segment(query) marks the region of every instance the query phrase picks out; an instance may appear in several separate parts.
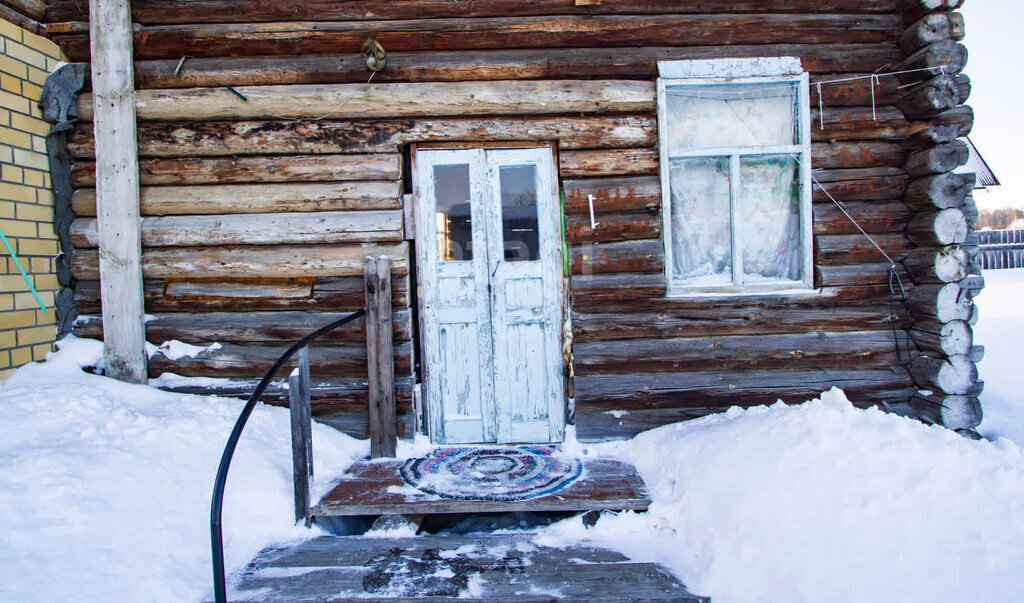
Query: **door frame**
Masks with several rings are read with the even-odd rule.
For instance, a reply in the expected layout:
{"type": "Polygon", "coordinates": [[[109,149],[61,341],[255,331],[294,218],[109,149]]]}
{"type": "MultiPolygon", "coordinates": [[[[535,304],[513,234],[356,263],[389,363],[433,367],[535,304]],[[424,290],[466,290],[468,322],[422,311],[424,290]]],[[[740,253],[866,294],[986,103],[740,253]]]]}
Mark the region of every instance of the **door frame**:
{"type": "MultiPolygon", "coordinates": [[[[460,142],[446,142],[409,143],[409,169],[407,176],[411,185],[411,194],[406,197],[406,203],[412,205],[403,212],[407,219],[418,219],[420,196],[418,180],[417,152],[421,150],[484,150],[548,148],[551,152],[552,166],[552,195],[558,234],[557,247],[558,261],[557,278],[555,278],[558,324],[553,326],[558,346],[558,375],[561,380],[561,413],[558,421],[561,437],[551,442],[563,441],[571,407],[569,397],[571,388],[565,377],[568,359],[564,352],[565,332],[570,320],[568,279],[563,268],[567,252],[564,207],[561,197],[561,181],[557,141],[460,142]]],[[[415,250],[412,255],[416,266],[416,281],[415,302],[411,303],[416,312],[414,340],[423,362],[420,378],[422,386],[417,406],[423,417],[416,425],[434,442],[440,427],[441,417],[431,417],[430,408],[431,389],[426,364],[425,334],[427,327],[422,306],[423,276],[424,272],[420,264],[420,250],[416,245],[420,243],[417,226],[413,223],[405,226],[415,250]]],[[[490,370],[494,378],[494,364],[492,359],[490,370]]]]}

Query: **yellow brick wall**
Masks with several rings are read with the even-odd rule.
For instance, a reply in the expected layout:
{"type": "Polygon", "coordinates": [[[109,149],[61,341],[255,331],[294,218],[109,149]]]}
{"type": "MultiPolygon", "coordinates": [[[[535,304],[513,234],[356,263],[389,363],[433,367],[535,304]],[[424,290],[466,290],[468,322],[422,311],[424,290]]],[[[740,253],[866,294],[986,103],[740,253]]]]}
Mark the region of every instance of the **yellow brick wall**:
{"type": "Polygon", "coordinates": [[[54,199],[51,191],[45,140],[51,126],[43,120],[38,105],[42,84],[61,58],[60,48],[55,44],[0,18],[0,226],[32,281],[47,309],[45,313],[40,309],[7,249],[0,243],[0,381],[12,374],[17,367],[34,360],[41,360],[52,348],[56,333],[54,297],[59,287],[55,273],[55,258],[59,245],[53,226],[54,199]]]}

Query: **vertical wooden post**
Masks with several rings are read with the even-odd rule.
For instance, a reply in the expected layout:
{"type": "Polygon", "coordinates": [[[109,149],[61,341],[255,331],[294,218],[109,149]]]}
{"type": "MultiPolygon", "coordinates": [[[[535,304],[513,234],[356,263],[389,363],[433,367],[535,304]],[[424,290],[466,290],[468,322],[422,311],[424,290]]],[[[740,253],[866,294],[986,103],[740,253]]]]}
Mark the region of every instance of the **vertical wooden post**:
{"type": "Polygon", "coordinates": [[[368,363],[369,417],[371,448],[371,457],[396,457],[397,440],[392,333],[391,285],[390,281],[391,261],[388,256],[365,257],[364,264],[366,311],[365,319],[368,363]]]}
{"type": "Polygon", "coordinates": [[[298,353],[298,365],[289,377],[289,407],[290,411],[293,461],[293,471],[296,521],[303,519],[307,528],[311,523],[311,513],[310,482],[313,476],[313,459],[312,455],[309,368],[309,353],[308,346],[300,349],[298,353]]]}
{"type": "Polygon", "coordinates": [[[123,381],[142,383],[146,381],[146,364],[141,255],[141,239],[131,17],[129,0],[90,0],[90,31],[92,84],[96,165],[96,187],[105,365],[107,375],[123,381]]]}

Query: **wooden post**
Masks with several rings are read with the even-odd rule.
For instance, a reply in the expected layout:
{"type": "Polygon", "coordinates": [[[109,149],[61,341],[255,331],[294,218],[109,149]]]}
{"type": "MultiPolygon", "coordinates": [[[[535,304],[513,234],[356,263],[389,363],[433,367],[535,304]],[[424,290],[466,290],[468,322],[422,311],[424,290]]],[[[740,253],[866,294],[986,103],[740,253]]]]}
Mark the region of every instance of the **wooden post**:
{"type": "Polygon", "coordinates": [[[131,19],[129,0],[90,0],[90,21],[92,88],[95,108],[94,123],[101,287],[106,374],[122,381],[141,383],[146,381],[146,364],[141,256],[141,239],[131,19]]]}
{"type": "Polygon", "coordinates": [[[365,257],[364,264],[366,306],[365,320],[367,344],[370,437],[372,458],[396,456],[397,438],[394,378],[394,358],[392,342],[392,319],[390,274],[392,261],[388,256],[365,257]]]}
{"type": "Polygon", "coordinates": [[[311,515],[310,482],[313,476],[313,464],[311,434],[311,420],[309,366],[309,352],[308,346],[300,349],[298,353],[298,364],[289,377],[289,407],[290,411],[293,459],[293,469],[296,521],[302,519],[308,528],[311,523],[311,515]]]}

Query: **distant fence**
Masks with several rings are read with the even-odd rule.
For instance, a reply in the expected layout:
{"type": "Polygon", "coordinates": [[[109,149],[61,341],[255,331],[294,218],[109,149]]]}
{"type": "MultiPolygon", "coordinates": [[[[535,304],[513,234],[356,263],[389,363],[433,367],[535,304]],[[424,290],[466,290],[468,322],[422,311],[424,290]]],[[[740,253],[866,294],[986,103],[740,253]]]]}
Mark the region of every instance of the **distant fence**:
{"type": "Polygon", "coordinates": [[[1014,230],[991,230],[978,232],[980,249],[979,256],[983,269],[1001,269],[1024,268],[1024,229],[1016,229],[1014,230]]]}

